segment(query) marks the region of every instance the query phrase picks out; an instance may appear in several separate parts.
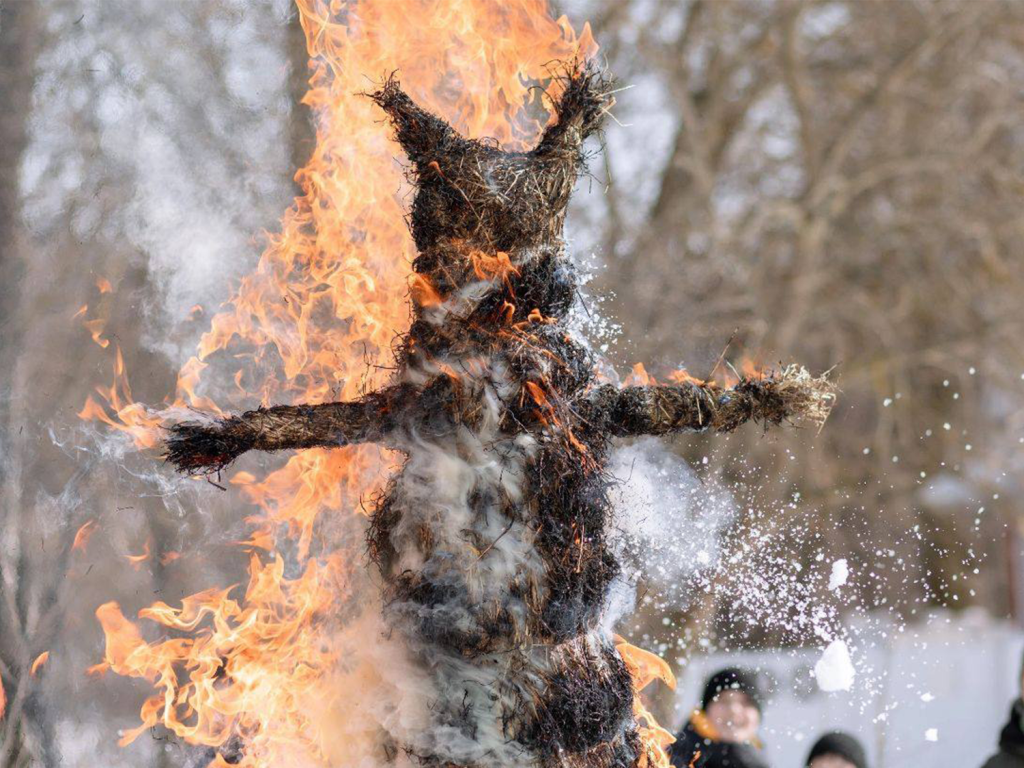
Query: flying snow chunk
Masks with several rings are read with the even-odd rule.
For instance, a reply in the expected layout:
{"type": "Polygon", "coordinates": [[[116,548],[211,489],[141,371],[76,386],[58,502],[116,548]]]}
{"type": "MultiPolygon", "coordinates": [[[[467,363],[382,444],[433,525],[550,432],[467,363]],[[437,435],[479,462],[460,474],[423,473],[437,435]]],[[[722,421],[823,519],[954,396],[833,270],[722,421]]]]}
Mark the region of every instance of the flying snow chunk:
{"type": "Polygon", "coordinates": [[[925,735],[925,740],[932,742],[938,742],[938,728],[931,728],[926,730],[925,735]]]}
{"type": "Polygon", "coordinates": [[[849,576],[849,569],[847,559],[839,559],[833,562],[828,586],[829,590],[835,591],[847,583],[849,576]]]}
{"type": "Polygon", "coordinates": [[[824,692],[847,691],[852,687],[855,677],[855,670],[846,643],[841,640],[834,640],[826,648],[814,668],[815,677],[819,688],[824,692]]]}

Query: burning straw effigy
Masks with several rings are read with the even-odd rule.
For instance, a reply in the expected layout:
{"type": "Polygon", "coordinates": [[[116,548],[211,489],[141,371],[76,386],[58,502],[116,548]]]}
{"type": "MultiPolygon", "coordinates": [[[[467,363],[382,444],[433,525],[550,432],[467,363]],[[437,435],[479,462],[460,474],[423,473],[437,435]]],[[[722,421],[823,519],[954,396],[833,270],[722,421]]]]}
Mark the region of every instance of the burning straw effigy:
{"type": "Polygon", "coordinates": [[[444,121],[418,107],[392,77],[371,97],[387,114],[410,163],[416,194],[410,217],[415,247],[412,326],[400,345],[393,383],[356,401],[263,408],[219,421],[176,424],[167,445],[168,460],[192,475],[216,472],[245,452],[339,446],[374,441],[405,453],[405,464],[378,499],[369,529],[368,551],[384,580],[384,623],[405,645],[430,682],[426,705],[431,722],[416,733],[382,733],[383,761],[403,759],[430,766],[636,766],[664,761],[635,701],[634,676],[601,623],[609,591],[621,568],[609,544],[610,507],[605,463],[613,438],[708,430],[728,432],[749,421],[773,426],[791,420],[824,421],[833,399],[833,385],[796,366],[741,380],[732,387],[703,382],[623,387],[597,381],[592,354],[567,321],[577,293],[576,275],[562,238],[567,202],[584,165],[583,141],[597,130],[612,101],[610,82],[592,66],[572,65],[565,70],[555,120],[530,152],[506,152],[491,143],[465,138],[444,121]]]}

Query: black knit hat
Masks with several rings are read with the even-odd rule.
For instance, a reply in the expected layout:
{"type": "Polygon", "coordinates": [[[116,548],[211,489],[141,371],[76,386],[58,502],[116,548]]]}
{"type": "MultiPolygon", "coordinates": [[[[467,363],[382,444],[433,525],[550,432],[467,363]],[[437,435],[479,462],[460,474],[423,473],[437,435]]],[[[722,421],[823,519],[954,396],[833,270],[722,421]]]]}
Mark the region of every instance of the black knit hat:
{"type": "Polygon", "coordinates": [[[727,668],[716,673],[709,678],[705,687],[701,702],[701,707],[706,710],[709,704],[723,691],[736,690],[745,693],[758,710],[762,710],[762,695],[755,674],[738,668],[727,668]]]}
{"type": "Polygon", "coordinates": [[[857,768],[867,768],[867,760],[865,752],[862,746],[856,738],[848,734],[836,731],[824,735],[813,746],[807,759],[807,766],[817,757],[831,755],[837,756],[851,763],[857,768]]]}

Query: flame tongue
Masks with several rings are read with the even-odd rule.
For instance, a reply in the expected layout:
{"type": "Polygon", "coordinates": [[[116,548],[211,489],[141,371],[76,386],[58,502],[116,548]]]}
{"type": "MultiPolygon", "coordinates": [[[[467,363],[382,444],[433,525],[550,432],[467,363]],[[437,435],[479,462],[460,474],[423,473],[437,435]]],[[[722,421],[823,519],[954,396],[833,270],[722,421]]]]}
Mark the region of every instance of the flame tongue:
{"type": "Polygon", "coordinates": [[[141,617],[190,636],[148,644],[136,627],[124,617],[116,603],[107,603],[96,611],[107,638],[106,661],[94,672],[109,668],[119,674],[142,677],[163,691],[143,705],[141,726],[125,733],[120,743],[128,744],[153,725],[162,724],[189,742],[218,747],[234,736],[244,737],[247,749],[245,765],[270,765],[286,743],[291,745],[292,755],[318,756],[317,731],[309,716],[317,697],[331,694],[324,685],[336,660],[327,639],[327,607],[345,595],[330,568],[310,561],[302,575],[292,581],[284,577],[284,562],[279,556],[264,564],[254,556],[251,563],[251,580],[243,601],[230,598],[231,590],[208,590],[185,599],[179,609],[159,602],[139,613],[141,617]]]}
{"type": "Polygon", "coordinates": [[[674,691],[676,687],[676,679],[667,663],[657,655],[632,645],[620,637],[615,635],[616,649],[622,658],[633,680],[635,694],[633,710],[634,716],[640,724],[639,731],[647,750],[641,761],[641,765],[669,766],[669,761],[666,748],[677,740],[670,732],[660,726],[641,700],[640,692],[658,678],[674,691]]]}

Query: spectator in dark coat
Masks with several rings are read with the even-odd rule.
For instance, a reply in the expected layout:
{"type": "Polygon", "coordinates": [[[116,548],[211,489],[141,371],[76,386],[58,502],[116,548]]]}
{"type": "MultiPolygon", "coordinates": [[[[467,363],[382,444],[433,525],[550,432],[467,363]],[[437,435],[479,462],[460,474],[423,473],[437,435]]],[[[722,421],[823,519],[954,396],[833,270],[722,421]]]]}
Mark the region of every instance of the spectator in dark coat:
{"type": "Polygon", "coordinates": [[[670,749],[670,759],[674,768],[767,768],[758,738],[761,721],[762,696],[755,675],[740,669],[730,668],[718,672],[707,681],[701,703],[701,707],[694,712],[670,749]]]}
{"type": "Polygon", "coordinates": [[[1021,693],[1013,704],[1008,721],[1001,731],[998,747],[998,752],[994,755],[984,764],[983,768],[1024,768],[1024,662],[1022,666],[1020,677],[1020,685],[1021,693]]]}
{"type": "Polygon", "coordinates": [[[806,764],[809,768],[868,768],[865,751],[857,739],[848,734],[836,731],[823,735],[813,746],[808,756],[806,764]]]}

